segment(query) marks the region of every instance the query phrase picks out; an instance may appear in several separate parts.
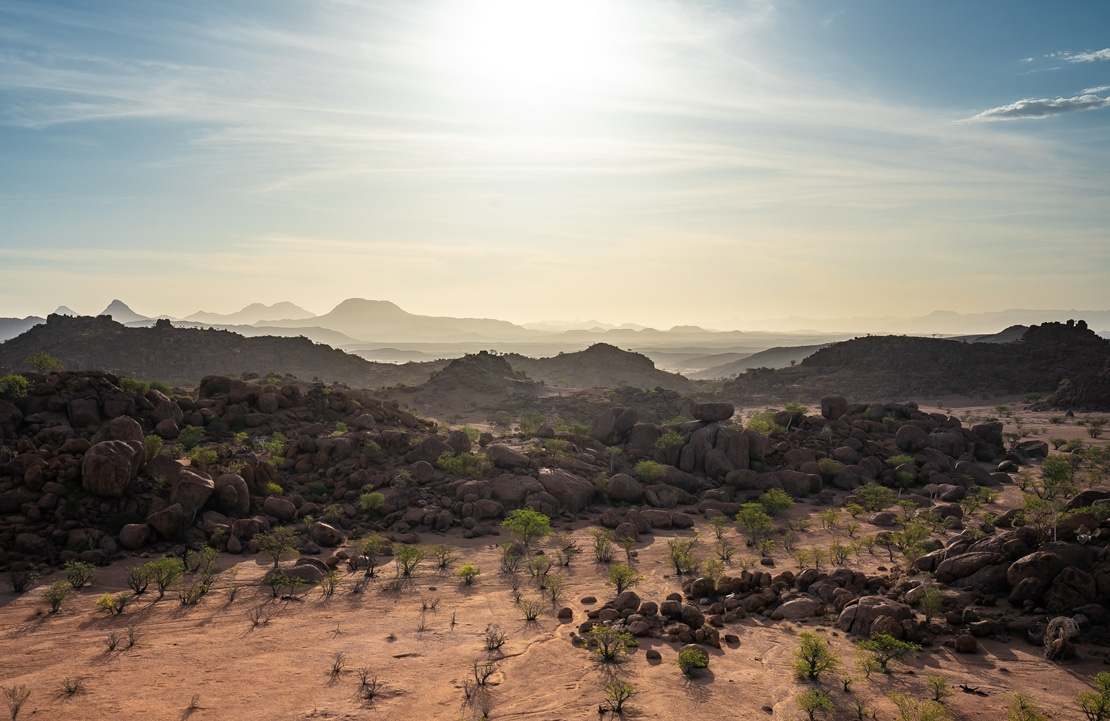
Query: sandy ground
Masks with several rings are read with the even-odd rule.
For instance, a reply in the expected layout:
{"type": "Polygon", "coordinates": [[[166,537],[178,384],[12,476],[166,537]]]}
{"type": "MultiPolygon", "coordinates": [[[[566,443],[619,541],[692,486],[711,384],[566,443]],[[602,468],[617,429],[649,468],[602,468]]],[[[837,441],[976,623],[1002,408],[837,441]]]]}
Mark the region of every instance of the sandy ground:
{"type": "MultiPolygon", "coordinates": [[[[483,570],[473,586],[460,585],[454,575],[423,566],[411,587],[394,594],[382,586],[395,575],[391,562],[362,594],[350,593],[355,576],[348,576],[332,598],[326,600],[315,587],[298,600],[272,600],[269,589],[255,585],[270,563],[265,558],[222,557],[219,565],[234,572],[196,606],[182,607],[173,591],[159,602],[149,592],[118,617],[108,617],[93,605],[101,593],[125,589],[126,561],[98,571],[95,581],[53,615],[45,613],[40,590],[61,574],[44,577],[35,589],[16,597],[6,586],[0,594],[0,686],[25,684],[32,692],[19,718],[54,719],[142,718],[147,719],[480,719],[481,709],[465,703],[463,685],[474,662],[496,661],[489,689],[489,719],[597,719],[605,681],[611,674],[637,684],[641,692],[626,705],[624,719],[741,718],[801,719],[795,697],[811,687],[793,678],[791,664],[799,631],[812,630],[829,639],[844,659],[844,671],[859,677],[846,695],[836,675],[821,679],[840,709],[828,718],[855,719],[849,703],[856,694],[883,719],[898,718],[887,694],[895,690],[925,698],[928,675],[945,675],[957,693],[946,702],[954,719],[1003,719],[1010,691],[1025,691],[1055,719],[1083,719],[1073,702],[1091,675],[1106,670],[1106,650],[1081,644],[1082,660],[1048,665],[1037,648],[1016,637],[1011,643],[982,640],[982,653],[962,656],[936,645],[886,674],[865,680],[855,668],[856,651],[835,626],[835,617],[790,624],[753,616],[721,630],[739,635],[740,642],[710,650],[710,668],[687,681],[674,664],[678,648],[657,639],[644,639],[622,664],[602,664],[570,639],[587,612],[612,596],[604,569],[586,552],[564,571],[569,587],[561,603],[575,610],[573,621],[559,622],[549,602],[537,623],[526,623],[504,578],[497,573],[500,538],[466,540],[453,533],[423,535],[422,543],[450,543],[458,549],[459,563],[475,563],[483,570]],[[383,686],[372,702],[358,698],[358,667],[367,667],[383,686]],[[497,623],[509,634],[501,655],[484,651],[484,628],[497,623]],[[106,651],[108,633],[137,628],[138,642],[127,650],[106,651]],[[62,690],[64,679],[83,679],[83,690],[70,696],[62,690]],[[247,612],[261,606],[269,622],[253,628],[247,612]],[[961,682],[981,688],[988,696],[960,693],[961,682]],[[339,675],[331,673],[336,652],[347,656],[339,675]],[[233,601],[223,589],[232,582],[244,586],[233,601]],[[663,661],[648,662],[645,650],[660,650],[663,661]],[[439,599],[434,610],[421,612],[422,600],[439,599]],[[580,602],[588,594],[600,599],[595,605],[580,602]]],[[[639,544],[634,564],[647,578],[636,590],[644,600],[661,601],[680,586],[665,558],[671,532],[660,532],[639,544]]],[[[814,518],[813,530],[803,533],[800,546],[826,545],[830,539],[815,518],[824,508],[801,502],[790,514],[814,518]]],[[[1081,426],[1059,425],[1019,412],[1027,429],[1044,427],[1044,436],[1087,437],[1081,426]]],[[[572,532],[588,552],[592,523],[556,523],[557,532],[572,532]]],[[[888,559],[880,549],[874,557],[851,558],[847,566],[873,572],[888,559]]],[[[711,558],[711,530],[703,522],[700,558],[711,558]]],[[[534,582],[524,573],[524,597],[540,598],[534,582]]],[[[990,407],[959,410],[961,417],[996,414],[990,407]]],[[[796,568],[785,551],[779,551],[777,571],[796,568]]],[[[1010,486],[1001,503],[1014,503],[1018,490],[1010,486]]],[[[865,534],[880,530],[863,523],[865,534]]]]}

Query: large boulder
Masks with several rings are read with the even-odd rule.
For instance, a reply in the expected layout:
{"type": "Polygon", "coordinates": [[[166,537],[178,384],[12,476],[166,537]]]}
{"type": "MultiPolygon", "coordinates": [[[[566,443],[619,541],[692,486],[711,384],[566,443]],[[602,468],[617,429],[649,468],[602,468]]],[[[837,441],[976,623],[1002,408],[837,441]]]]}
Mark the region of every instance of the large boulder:
{"type": "Polygon", "coordinates": [[[529,476],[520,476],[506,473],[498,476],[490,481],[488,487],[491,493],[491,497],[509,510],[514,510],[522,507],[528,495],[544,491],[543,486],[535,479],[529,476]]]}
{"type": "Polygon", "coordinates": [[[111,440],[144,442],[145,437],[142,427],[133,418],[126,416],[120,416],[111,420],[99,428],[93,439],[94,444],[111,440]]]}
{"type": "Polygon", "coordinates": [[[530,459],[526,456],[500,444],[494,444],[486,447],[485,451],[492,464],[498,468],[510,470],[519,469],[524,469],[530,467],[531,463],[530,459]]]}
{"type": "Polygon", "coordinates": [[[895,434],[895,443],[899,450],[908,453],[914,453],[929,447],[931,442],[929,434],[915,425],[907,424],[900,427],[895,434]]]}
{"type": "Polygon", "coordinates": [[[745,469],[749,467],[750,450],[748,437],[741,432],[722,427],[718,432],[715,443],[715,449],[724,453],[733,469],[745,469]]]}
{"type": "Polygon", "coordinates": [[[68,401],[68,414],[70,425],[76,428],[81,428],[100,424],[100,416],[98,404],[95,399],[79,398],[74,398],[68,401]]]}
{"type": "Polygon", "coordinates": [[[585,509],[589,504],[593,502],[596,490],[593,484],[580,477],[561,469],[540,469],[538,480],[548,494],[558,500],[564,510],[577,513],[585,509]]]}
{"type": "Polygon", "coordinates": [[[1003,555],[989,552],[974,552],[961,554],[947,558],[939,563],[935,569],[935,575],[937,580],[943,583],[951,583],[955,580],[970,576],[986,566],[998,565],[1003,563],[1007,560],[1003,555]]]}
{"type": "Polygon", "coordinates": [[[82,460],[81,471],[83,489],[95,495],[110,497],[121,497],[131,481],[135,479],[145,459],[145,445],[139,441],[108,440],[96,444],[86,452],[82,460]]]}
{"type": "Polygon", "coordinates": [[[1055,577],[1069,564],[1063,557],[1055,553],[1047,551],[1036,551],[1021,558],[1010,565],[1007,572],[1007,581],[1011,586],[1016,588],[1027,578],[1036,578],[1044,582],[1046,586],[1052,583],[1055,577]]]}
{"type": "Polygon", "coordinates": [[[170,498],[171,504],[177,503],[195,510],[202,509],[214,492],[215,486],[213,481],[207,474],[183,468],[173,483],[170,498]]]}
{"type": "Polygon", "coordinates": [[[311,537],[314,542],[323,547],[338,547],[342,545],[346,542],[346,538],[344,534],[334,527],[326,523],[320,522],[315,522],[311,529],[311,537]]]}
{"type": "Polygon", "coordinates": [[[836,420],[840,418],[847,412],[848,406],[847,400],[842,395],[831,394],[822,397],[820,400],[821,406],[821,413],[824,418],[830,420],[836,420]]]}
{"type": "Polygon", "coordinates": [[[149,542],[151,535],[151,527],[146,523],[125,524],[121,529],[118,536],[120,546],[127,550],[136,550],[143,547],[149,542]]]}
{"type": "Polygon", "coordinates": [[[266,498],[263,504],[263,510],[266,514],[274,517],[283,522],[292,521],[296,515],[296,508],[292,502],[286,499],[271,496],[266,498]]]}
{"type": "Polygon", "coordinates": [[[843,631],[850,634],[866,637],[870,635],[877,620],[883,617],[888,617],[900,622],[914,617],[912,609],[905,605],[881,596],[864,596],[858,602],[845,607],[838,618],[838,627],[843,631]]]}
{"type": "Polygon", "coordinates": [[[180,504],[173,504],[165,509],[154,513],[147,517],[146,522],[164,539],[173,541],[181,539],[192,524],[195,515],[191,509],[186,509],[180,504]]]}
{"type": "Polygon", "coordinates": [[[606,494],[612,502],[633,504],[639,503],[643,497],[644,489],[641,483],[627,474],[619,473],[608,479],[606,486],[606,494]]]}
{"type": "Polygon", "coordinates": [[[231,515],[246,516],[250,511],[250,497],[248,485],[240,475],[233,473],[224,473],[215,479],[214,492],[216,499],[216,504],[220,511],[231,515]]]}
{"type": "Polygon", "coordinates": [[[776,620],[796,620],[816,616],[823,612],[823,607],[821,603],[809,598],[796,598],[783,604],[773,612],[772,618],[776,620]]]}
{"type": "Polygon", "coordinates": [[[589,436],[607,445],[614,445],[623,441],[636,423],[638,416],[636,409],[617,407],[602,411],[595,419],[590,431],[589,436]]]}
{"type": "Polygon", "coordinates": [[[735,412],[735,408],[732,403],[722,402],[712,402],[695,404],[691,408],[691,413],[696,420],[707,422],[722,422],[731,419],[735,412]]]}

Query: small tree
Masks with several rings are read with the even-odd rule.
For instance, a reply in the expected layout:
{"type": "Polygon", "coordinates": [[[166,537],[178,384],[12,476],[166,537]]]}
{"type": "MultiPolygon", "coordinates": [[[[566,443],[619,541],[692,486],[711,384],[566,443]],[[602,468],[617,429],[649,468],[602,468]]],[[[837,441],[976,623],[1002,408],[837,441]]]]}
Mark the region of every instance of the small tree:
{"type": "Polygon", "coordinates": [[[613,533],[605,529],[594,529],[591,533],[594,540],[593,545],[596,560],[600,563],[608,563],[612,561],[614,556],[614,551],[612,543],[613,537],[613,533]]]}
{"type": "Polygon", "coordinates": [[[794,653],[795,659],[793,666],[798,677],[807,680],[816,681],[823,672],[836,670],[840,663],[839,655],[832,651],[827,641],[809,631],[799,634],[800,646],[794,653]]]}
{"type": "Polygon", "coordinates": [[[875,633],[865,640],[858,642],[857,647],[861,650],[871,653],[873,658],[878,664],[883,673],[889,673],[888,664],[890,660],[899,660],[912,653],[921,650],[921,646],[915,643],[899,640],[887,634],[875,633]]]}
{"type": "Polygon", "coordinates": [[[766,513],[771,517],[775,517],[784,511],[789,510],[794,504],[793,498],[782,489],[772,488],[767,491],[760,496],[759,501],[766,513]]]}
{"type": "Polygon", "coordinates": [[[606,693],[606,699],[612,712],[618,714],[622,712],[623,704],[638,693],[638,688],[635,684],[616,678],[611,678],[603,687],[606,693]]]}
{"type": "Polygon", "coordinates": [[[629,566],[621,565],[612,565],[609,569],[609,584],[614,586],[618,595],[635,586],[644,579],[643,575],[629,566]]]}
{"type": "Polygon", "coordinates": [[[1084,691],[1077,695],[1076,704],[1088,721],[1110,721],[1110,673],[1102,672],[1091,678],[1097,691],[1084,691]]]}
{"type": "Polygon", "coordinates": [[[551,535],[552,533],[549,517],[532,509],[518,509],[510,512],[501,525],[517,536],[520,541],[526,546],[530,546],[531,541],[536,538],[551,535]]]}
{"type": "Polygon", "coordinates": [[[744,528],[749,540],[749,545],[753,545],[766,536],[771,532],[773,525],[772,517],[766,513],[761,503],[744,503],[735,518],[744,528]]]}
{"type": "Polygon", "coordinates": [[[91,583],[95,575],[95,568],[94,564],[77,561],[70,561],[64,564],[64,570],[66,579],[74,590],[78,590],[86,585],[91,583]]]}
{"type": "Polygon", "coordinates": [[[944,699],[953,695],[953,691],[949,687],[947,677],[939,675],[930,675],[927,680],[927,685],[930,691],[933,695],[933,700],[940,703],[944,703],[944,699]]]}
{"type": "Polygon", "coordinates": [[[403,578],[411,578],[412,576],[428,556],[428,548],[425,546],[411,545],[407,543],[399,543],[393,550],[393,556],[397,563],[397,575],[403,578]]]}
{"type": "Polygon", "coordinates": [[[480,568],[477,566],[469,563],[462,566],[457,573],[466,585],[472,585],[474,580],[480,573],[480,568]]]}
{"type": "Polygon", "coordinates": [[[61,605],[72,593],[72,588],[68,582],[64,580],[56,580],[49,585],[43,592],[43,601],[47,604],[50,613],[57,613],[61,605]]]}
{"type": "Polygon", "coordinates": [[[379,564],[380,557],[382,553],[388,545],[388,541],[383,537],[377,534],[371,534],[363,538],[358,548],[359,556],[366,565],[365,577],[372,578],[375,574],[375,570],[379,564]]]}
{"type": "Polygon", "coordinates": [[[149,562],[142,567],[146,570],[148,580],[157,586],[159,593],[158,599],[163,598],[167,589],[184,575],[185,569],[184,563],[179,559],[164,556],[158,560],[149,562]]]}
{"type": "Polygon", "coordinates": [[[888,696],[898,709],[898,721],[951,721],[951,718],[944,706],[933,700],[921,700],[905,694],[897,693],[892,693],[888,696]]]}
{"type": "Polygon", "coordinates": [[[630,633],[607,626],[599,624],[590,629],[588,636],[597,647],[595,651],[601,659],[608,662],[617,661],[622,655],[626,654],[628,649],[633,643],[633,639],[630,633]]]}
{"type": "Polygon", "coordinates": [[[60,359],[41,351],[37,351],[27,359],[27,363],[38,372],[45,374],[51,372],[57,372],[63,370],[63,365],[60,359]]]}
{"type": "Polygon", "coordinates": [[[817,689],[812,689],[798,696],[797,702],[800,709],[807,714],[808,721],[815,721],[818,713],[833,713],[835,710],[835,706],[831,697],[827,692],[817,689]]]}
{"type": "Polygon", "coordinates": [[[298,533],[286,527],[280,526],[269,531],[258,534],[255,538],[258,542],[259,553],[271,557],[274,562],[274,569],[278,568],[280,560],[284,557],[296,554],[294,543],[298,533]]]}
{"type": "Polygon", "coordinates": [[[1010,695],[1010,701],[1007,711],[1007,721],[1049,721],[1049,717],[1033,701],[1026,693],[1016,692],[1010,695]]]}

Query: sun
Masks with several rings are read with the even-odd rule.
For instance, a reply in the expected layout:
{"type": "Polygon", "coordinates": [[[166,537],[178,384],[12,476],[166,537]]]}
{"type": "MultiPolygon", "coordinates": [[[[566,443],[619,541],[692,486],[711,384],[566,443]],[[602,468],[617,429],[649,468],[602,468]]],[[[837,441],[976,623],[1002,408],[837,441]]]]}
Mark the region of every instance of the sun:
{"type": "Polygon", "coordinates": [[[626,26],[622,25],[618,4],[603,0],[472,0],[454,3],[443,17],[435,51],[445,72],[460,92],[484,100],[503,104],[526,103],[560,103],[605,92],[626,79],[629,69],[626,26]]]}

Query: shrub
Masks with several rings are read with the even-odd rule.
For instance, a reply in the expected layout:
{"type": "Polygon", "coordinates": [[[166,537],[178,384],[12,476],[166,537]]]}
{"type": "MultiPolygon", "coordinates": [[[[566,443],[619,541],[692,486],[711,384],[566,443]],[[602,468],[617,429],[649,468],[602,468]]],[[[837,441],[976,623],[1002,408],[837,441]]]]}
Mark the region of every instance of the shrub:
{"type": "Polygon", "coordinates": [[[674,429],[669,429],[661,435],[654,445],[654,448],[658,450],[667,450],[684,445],[685,442],[683,436],[674,429]]]}
{"type": "Polygon", "coordinates": [[[146,458],[149,460],[156,458],[161,453],[163,446],[163,440],[159,435],[152,434],[145,436],[144,442],[146,453],[146,458]]]}
{"type": "Polygon", "coordinates": [[[491,468],[490,460],[484,456],[466,452],[457,454],[447,450],[438,458],[436,464],[440,469],[458,476],[479,479],[491,468]]]}
{"type": "Polygon", "coordinates": [[[815,721],[817,713],[834,713],[835,707],[832,698],[827,692],[819,689],[812,689],[798,696],[797,701],[800,710],[807,714],[808,721],[815,721]]]}
{"type": "Polygon", "coordinates": [[[532,540],[536,538],[551,535],[552,531],[549,517],[532,509],[518,509],[509,513],[502,523],[502,526],[514,534],[525,546],[529,546],[532,540]]]}
{"type": "Polygon", "coordinates": [[[159,591],[159,599],[163,598],[167,589],[184,575],[185,569],[184,563],[179,559],[163,556],[162,558],[144,564],[147,579],[156,585],[159,591]]]}
{"type": "Polygon", "coordinates": [[[297,536],[296,532],[283,526],[279,526],[269,531],[260,533],[255,537],[258,542],[259,552],[272,558],[274,562],[274,568],[277,568],[282,557],[295,554],[294,542],[297,536]]]}
{"type": "Polygon", "coordinates": [[[41,351],[37,351],[28,358],[26,362],[38,372],[43,374],[51,372],[57,372],[63,370],[63,365],[60,359],[41,351]]]}
{"type": "Polygon", "coordinates": [[[895,468],[901,465],[915,465],[916,462],[913,456],[902,454],[898,454],[887,458],[885,462],[888,467],[895,468]]]}
{"type": "Polygon", "coordinates": [[[3,687],[3,691],[7,704],[9,708],[11,721],[16,721],[22,707],[29,698],[31,691],[26,685],[17,685],[9,687],[3,687]]]}
{"type": "Polygon", "coordinates": [[[1010,702],[1007,709],[1007,721],[1049,721],[1049,717],[1033,701],[1027,694],[1020,692],[1015,692],[1010,695],[1010,702]]]}
{"type": "Polygon", "coordinates": [[[639,480],[646,484],[655,484],[664,480],[667,472],[665,465],[649,460],[645,460],[637,463],[634,468],[634,473],[639,480]]]}
{"type": "Polygon", "coordinates": [[[642,574],[630,567],[625,565],[612,565],[609,569],[609,573],[608,580],[610,585],[614,586],[618,595],[640,583],[645,578],[642,574]]]}
{"type": "Polygon", "coordinates": [[[466,585],[472,585],[474,580],[480,573],[480,568],[477,566],[469,563],[464,565],[458,570],[457,575],[463,580],[466,585]]]}
{"type": "Polygon", "coordinates": [[[894,503],[895,498],[893,490],[887,487],[872,483],[870,483],[856,489],[854,492],[862,504],[868,511],[875,512],[880,511],[888,507],[894,503]]]}
{"type": "Polygon", "coordinates": [[[14,593],[23,593],[31,585],[39,579],[39,574],[33,570],[17,570],[13,569],[9,571],[9,582],[14,593]]]}
{"type": "Polygon", "coordinates": [[[831,458],[821,458],[818,462],[819,473],[826,482],[830,481],[838,475],[843,469],[843,464],[831,458]]]}
{"type": "Polygon", "coordinates": [[[129,603],[133,598],[133,594],[127,591],[114,594],[106,593],[101,596],[96,603],[97,609],[106,611],[111,615],[121,615],[129,603]]]}
{"type": "Polygon", "coordinates": [[[619,660],[622,655],[626,654],[628,649],[634,642],[631,634],[626,631],[622,631],[612,627],[603,625],[595,625],[587,634],[596,646],[595,652],[602,660],[610,662],[619,660]]]}
{"type": "Polygon", "coordinates": [[[186,425],[179,433],[178,440],[186,450],[190,450],[197,446],[205,440],[205,433],[203,427],[192,425],[186,425]]]}
{"type": "Polygon", "coordinates": [[[397,575],[402,578],[410,578],[420,565],[428,556],[428,550],[425,546],[406,544],[398,544],[394,550],[397,571],[397,575]]]}
{"type": "Polygon", "coordinates": [[[888,664],[890,660],[900,660],[911,653],[921,650],[921,646],[915,643],[899,640],[887,634],[876,633],[856,645],[859,649],[871,653],[873,658],[878,664],[883,673],[889,673],[888,664]]]}
{"type": "Polygon", "coordinates": [[[793,498],[787,493],[781,489],[773,488],[767,491],[760,496],[759,501],[767,515],[774,517],[780,513],[790,509],[794,504],[793,498]]]}
{"type": "Polygon", "coordinates": [[[742,505],[741,510],[736,514],[736,519],[743,527],[751,542],[755,543],[771,532],[773,522],[771,516],[766,513],[762,504],[749,502],[742,505]]]}
{"type": "Polygon", "coordinates": [[[697,670],[707,668],[709,662],[708,655],[703,649],[696,647],[686,647],[681,650],[676,659],[676,664],[684,675],[688,677],[692,676],[697,670]]]}
{"type": "Polygon", "coordinates": [[[889,697],[898,709],[898,721],[950,721],[951,718],[944,706],[938,702],[930,700],[922,700],[900,693],[891,693],[889,697]]]}
{"type": "Polygon", "coordinates": [[[47,605],[51,614],[56,613],[60,609],[61,605],[72,593],[72,588],[68,582],[64,580],[56,580],[49,585],[43,592],[43,600],[47,605]]]}
{"type": "Polygon", "coordinates": [[[612,532],[605,529],[594,529],[591,533],[594,540],[593,545],[596,560],[600,563],[609,563],[613,560],[615,551],[612,544],[613,536],[612,532]]]}
{"type": "Polygon", "coordinates": [[[829,671],[834,671],[840,666],[840,660],[837,654],[831,650],[827,641],[809,631],[799,634],[800,646],[794,653],[795,660],[793,664],[794,669],[799,678],[812,681],[818,680],[820,674],[829,671]]]}
{"type": "Polygon", "coordinates": [[[1090,678],[1098,691],[1084,691],[1077,695],[1076,704],[1083,713],[1088,721],[1110,721],[1110,673],[1102,672],[1090,678]]]}
{"type": "Polygon", "coordinates": [[[668,540],[668,558],[675,570],[676,574],[695,573],[700,564],[693,554],[693,550],[696,546],[698,540],[696,536],[691,538],[675,538],[668,540]]]}
{"type": "Polygon", "coordinates": [[[30,381],[22,375],[14,374],[9,374],[0,377],[0,395],[15,399],[19,399],[25,397],[30,389],[30,381]]]}
{"type": "Polygon", "coordinates": [[[543,611],[541,602],[533,599],[521,599],[518,604],[523,614],[526,622],[534,622],[541,615],[543,611]]]}
{"type": "Polygon", "coordinates": [[[603,687],[606,694],[606,699],[612,712],[618,714],[622,712],[624,703],[626,702],[638,693],[638,688],[636,685],[618,678],[611,678],[603,687]]]}
{"type": "Polygon", "coordinates": [[[476,442],[480,436],[481,432],[476,428],[469,425],[464,425],[459,428],[459,430],[463,431],[467,436],[471,443],[476,442]]]}
{"type": "Polygon", "coordinates": [[[95,568],[94,564],[77,561],[70,561],[64,564],[64,570],[67,581],[75,591],[91,583],[95,575],[95,568]]]}

